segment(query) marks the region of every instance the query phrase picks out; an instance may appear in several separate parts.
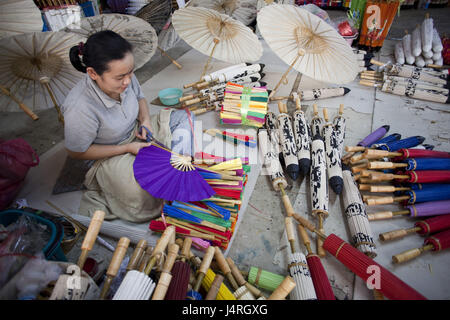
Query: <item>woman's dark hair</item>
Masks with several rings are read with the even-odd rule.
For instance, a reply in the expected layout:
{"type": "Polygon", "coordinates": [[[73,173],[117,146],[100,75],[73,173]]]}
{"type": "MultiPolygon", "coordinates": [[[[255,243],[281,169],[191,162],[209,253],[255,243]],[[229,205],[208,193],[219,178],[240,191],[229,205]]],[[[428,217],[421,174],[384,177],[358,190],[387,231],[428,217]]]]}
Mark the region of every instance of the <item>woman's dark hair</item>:
{"type": "Polygon", "coordinates": [[[86,74],[87,67],[92,67],[97,74],[101,75],[108,70],[108,63],[113,60],[121,60],[128,52],[132,52],[132,47],[130,43],[118,34],[110,30],[104,30],[91,35],[86,42],[73,47],[70,50],[70,60],[75,69],[86,74]]]}

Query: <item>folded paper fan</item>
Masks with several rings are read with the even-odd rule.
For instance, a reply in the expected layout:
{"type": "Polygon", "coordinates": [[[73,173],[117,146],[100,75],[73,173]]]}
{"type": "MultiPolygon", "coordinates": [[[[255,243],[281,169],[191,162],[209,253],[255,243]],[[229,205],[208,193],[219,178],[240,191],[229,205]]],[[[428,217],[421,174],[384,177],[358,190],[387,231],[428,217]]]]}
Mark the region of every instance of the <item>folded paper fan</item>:
{"type": "Polygon", "coordinates": [[[135,178],[141,187],[155,197],[171,201],[173,200],[184,201],[198,201],[209,198],[216,193],[199,173],[197,168],[191,162],[191,158],[176,154],[166,149],[152,145],[142,149],[137,155],[133,165],[135,178]]]}

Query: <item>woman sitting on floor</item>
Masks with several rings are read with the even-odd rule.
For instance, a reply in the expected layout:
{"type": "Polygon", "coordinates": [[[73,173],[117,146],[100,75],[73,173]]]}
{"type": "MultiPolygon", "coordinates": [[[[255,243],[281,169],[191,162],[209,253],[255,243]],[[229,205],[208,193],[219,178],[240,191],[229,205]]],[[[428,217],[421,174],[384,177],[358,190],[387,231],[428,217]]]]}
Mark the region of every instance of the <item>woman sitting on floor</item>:
{"type": "Polygon", "coordinates": [[[83,193],[79,210],[79,214],[91,216],[97,209],[106,212],[105,220],[118,218],[134,222],[144,222],[160,216],[162,200],[153,197],[139,186],[134,177],[133,162],[140,149],[151,145],[146,141],[147,133],[142,127],[148,128],[156,139],[180,154],[193,155],[192,138],[194,116],[183,110],[162,109],[159,114],[150,116],[148,105],[134,72],[134,60],[131,44],[119,35],[111,31],[102,31],[90,36],[85,44],[81,43],[70,50],[70,61],[77,70],[87,75],[70,91],[62,106],[65,123],[64,131],[66,148],[70,157],[87,160],[96,160],[86,175],[84,184],[87,189],[83,193]]]}

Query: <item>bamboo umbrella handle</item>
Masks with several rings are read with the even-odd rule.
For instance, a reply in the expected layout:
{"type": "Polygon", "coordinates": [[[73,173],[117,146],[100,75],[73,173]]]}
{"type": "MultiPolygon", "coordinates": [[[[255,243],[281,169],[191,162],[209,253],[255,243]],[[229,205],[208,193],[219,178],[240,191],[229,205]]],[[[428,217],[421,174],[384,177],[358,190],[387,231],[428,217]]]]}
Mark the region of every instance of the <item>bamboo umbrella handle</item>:
{"type": "Polygon", "coordinates": [[[389,157],[397,157],[402,156],[402,153],[396,152],[391,152],[383,150],[370,149],[366,149],[366,150],[364,153],[365,158],[370,159],[375,159],[389,157]]]}
{"type": "Polygon", "coordinates": [[[204,98],[198,97],[190,100],[188,100],[184,102],[184,106],[188,106],[202,101],[207,99],[207,97],[202,97],[204,98]]]}
{"type": "Polygon", "coordinates": [[[366,149],[366,147],[360,146],[345,146],[345,151],[348,152],[364,152],[366,149]]]}
{"type": "Polygon", "coordinates": [[[373,205],[390,204],[396,202],[410,199],[410,196],[400,196],[398,197],[388,197],[372,198],[366,199],[366,204],[370,206],[373,205]]]}
{"type": "Polygon", "coordinates": [[[396,264],[405,262],[413,259],[417,257],[423,253],[425,251],[432,250],[434,245],[430,244],[420,248],[416,248],[408,250],[396,255],[392,256],[392,259],[393,263],[397,263],[396,264]]]}
{"type": "Polygon", "coordinates": [[[368,167],[370,169],[386,169],[403,167],[407,167],[409,165],[406,163],[397,163],[391,162],[375,161],[371,161],[373,162],[369,162],[368,167]]]}
{"type": "Polygon", "coordinates": [[[226,260],[220,248],[219,247],[215,247],[215,254],[214,256],[222,273],[226,276],[232,287],[235,292],[239,287],[231,272],[231,269],[226,260]]]}
{"type": "Polygon", "coordinates": [[[293,280],[291,276],[287,276],[282,282],[272,293],[268,298],[267,300],[284,300],[295,287],[296,285],[295,281],[293,280]]]}
{"type": "Polygon", "coordinates": [[[344,104],[340,104],[339,110],[338,113],[340,115],[342,115],[344,111],[344,104]]]}
{"type": "Polygon", "coordinates": [[[184,85],[183,86],[184,90],[185,89],[196,86],[200,83],[205,83],[202,81],[197,81],[192,83],[184,85]]]}
{"type": "Polygon", "coordinates": [[[329,120],[327,108],[325,108],[324,107],[323,112],[324,119],[327,123],[329,120]]]}
{"type": "Polygon", "coordinates": [[[152,255],[150,261],[147,265],[145,269],[145,273],[148,275],[151,271],[155,264],[157,260],[159,260],[164,251],[175,233],[175,226],[172,225],[167,227],[158,241],[152,253],[152,255]]]}
{"type": "MultiPolygon", "coordinates": [[[[316,242],[317,250],[317,254],[321,257],[325,257],[326,255],[326,253],[324,249],[323,248],[323,240],[321,237],[317,237],[316,242]]],[[[318,215],[318,231],[322,233],[324,233],[323,224],[323,215],[324,214],[320,213],[318,215]]]]}
{"type": "Polygon", "coordinates": [[[207,251],[204,256],[202,260],[202,262],[198,270],[198,274],[199,273],[207,274],[206,273],[211,263],[215,253],[215,249],[214,246],[209,246],[211,247],[208,247],[207,251]]]}
{"type": "Polygon", "coordinates": [[[168,254],[158,281],[158,283],[153,293],[152,300],[163,300],[166,294],[172,278],[171,270],[176,259],[179,250],[179,246],[175,243],[173,243],[168,246],[168,254]]]}
{"type": "Polygon", "coordinates": [[[308,254],[312,254],[311,245],[310,239],[305,229],[301,224],[297,224],[297,228],[301,238],[307,250],[308,254]]]}
{"type": "Polygon", "coordinates": [[[361,191],[370,191],[371,189],[371,185],[367,184],[359,184],[358,189],[361,191]]]}
{"type": "Polygon", "coordinates": [[[291,217],[286,217],[285,220],[285,226],[286,230],[287,238],[290,244],[292,254],[293,253],[295,252],[295,243],[294,228],[293,224],[292,219],[291,217]]]}
{"type": "Polygon", "coordinates": [[[145,239],[141,239],[136,246],[135,250],[134,250],[127,267],[127,271],[134,270],[140,261],[144,253],[147,246],[147,242],[145,239]]]}
{"type": "Polygon", "coordinates": [[[231,269],[232,274],[236,280],[237,284],[238,283],[239,287],[245,285],[246,287],[255,297],[259,297],[264,296],[260,290],[249,283],[245,280],[241,272],[230,257],[229,256],[226,260],[231,269]]]}
{"type": "Polygon", "coordinates": [[[105,212],[100,210],[95,211],[90,223],[84,239],[81,246],[81,253],[79,259],[77,263],[78,267],[82,270],[86,261],[88,253],[92,248],[97,236],[99,232],[105,216],[105,212]]]}
{"type": "Polygon", "coordinates": [[[165,55],[178,69],[182,69],[182,66],[170,56],[161,48],[158,45],[158,48],[164,56],[165,55]]]}
{"type": "Polygon", "coordinates": [[[215,277],[205,298],[205,300],[215,300],[219,291],[221,285],[222,285],[224,278],[221,274],[216,274],[215,277]]]}
{"type": "Polygon", "coordinates": [[[301,102],[300,97],[298,94],[296,100],[295,98],[296,110],[301,111],[301,102]]]}
{"type": "Polygon", "coordinates": [[[368,220],[371,221],[382,220],[386,219],[390,219],[398,215],[406,215],[410,214],[410,211],[408,210],[401,210],[399,211],[394,212],[390,211],[386,211],[374,213],[369,213],[368,216],[368,220]]]}
{"type": "Polygon", "coordinates": [[[3,93],[8,96],[15,102],[16,102],[21,109],[29,116],[34,120],[38,120],[40,118],[30,109],[22,102],[18,100],[15,96],[11,94],[10,90],[2,85],[0,85],[0,88],[3,93]]]}
{"type": "Polygon", "coordinates": [[[197,95],[199,94],[189,94],[191,95],[187,95],[179,98],[179,102],[183,102],[184,101],[193,99],[199,96],[197,95]]]}
{"type": "Polygon", "coordinates": [[[378,186],[370,186],[369,184],[369,188],[367,190],[371,192],[389,192],[402,191],[406,191],[411,190],[410,188],[406,187],[385,186],[380,185],[378,186]]]}
{"type": "Polygon", "coordinates": [[[190,258],[188,257],[191,255],[189,255],[192,243],[192,238],[190,237],[185,237],[184,239],[182,248],[181,253],[181,257],[183,261],[185,261],[190,258]],[[184,259],[186,260],[183,260],[184,259]]]}
{"type": "Polygon", "coordinates": [[[305,54],[305,52],[303,51],[299,51],[296,57],[292,63],[286,71],[282,76],[281,78],[274,89],[273,89],[268,98],[269,98],[270,101],[272,97],[278,89],[281,84],[282,83],[286,81],[286,77],[287,75],[293,67],[299,58],[305,54]]]}
{"type": "Polygon", "coordinates": [[[372,58],[370,61],[370,63],[378,66],[383,66],[384,64],[385,63],[376,60],[372,58]]]}
{"type": "Polygon", "coordinates": [[[109,266],[106,273],[107,277],[106,278],[100,295],[100,299],[105,299],[108,292],[113,279],[117,274],[124,257],[127,251],[128,247],[130,243],[130,239],[126,237],[122,237],[119,241],[115,250],[109,266]]]}
{"type": "Polygon", "coordinates": [[[143,255],[141,260],[140,263],[139,267],[136,269],[140,272],[144,272],[145,268],[149,261],[154,248],[153,246],[147,246],[147,247],[144,254],[143,255]]]}
{"type": "Polygon", "coordinates": [[[399,229],[386,232],[379,234],[379,239],[383,241],[387,241],[397,239],[402,238],[408,235],[409,234],[414,233],[421,230],[421,228],[417,227],[412,227],[414,228],[404,229],[399,229]]]}
{"type": "Polygon", "coordinates": [[[285,100],[291,98],[288,96],[279,96],[275,97],[273,97],[272,96],[271,101],[278,101],[285,100]]]}

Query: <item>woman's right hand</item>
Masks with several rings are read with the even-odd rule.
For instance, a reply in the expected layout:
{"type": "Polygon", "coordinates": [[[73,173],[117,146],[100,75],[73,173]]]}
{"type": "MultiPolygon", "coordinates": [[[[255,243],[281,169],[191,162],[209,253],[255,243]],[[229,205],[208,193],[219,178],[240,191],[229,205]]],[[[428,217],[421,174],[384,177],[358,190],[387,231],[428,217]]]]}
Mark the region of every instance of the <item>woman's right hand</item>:
{"type": "Polygon", "coordinates": [[[127,149],[129,153],[131,153],[135,155],[137,155],[140,150],[145,147],[147,147],[151,145],[151,142],[132,142],[127,145],[127,149]]]}

